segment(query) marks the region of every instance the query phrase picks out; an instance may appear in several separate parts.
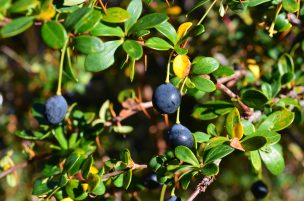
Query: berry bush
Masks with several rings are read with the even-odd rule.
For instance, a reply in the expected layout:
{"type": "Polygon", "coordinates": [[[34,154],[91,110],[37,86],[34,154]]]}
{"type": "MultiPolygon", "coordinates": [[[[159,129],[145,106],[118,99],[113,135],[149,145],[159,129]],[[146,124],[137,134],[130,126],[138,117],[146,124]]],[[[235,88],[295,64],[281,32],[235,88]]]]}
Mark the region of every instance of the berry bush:
{"type": "Polygon", "coordinates": [[[303,131],[304,127],[304,8],[302,0],[189,0],[185,1],[163,0],[123,0],[119,1],[95,0],[0,0],[0,129],[0,200],[56,200],[63,201],[84,200],[117,201],[126,200],[158,201],[207,200],[283,200],[302,201],[304,197],[303,151],[304,147],[303,131]]]}

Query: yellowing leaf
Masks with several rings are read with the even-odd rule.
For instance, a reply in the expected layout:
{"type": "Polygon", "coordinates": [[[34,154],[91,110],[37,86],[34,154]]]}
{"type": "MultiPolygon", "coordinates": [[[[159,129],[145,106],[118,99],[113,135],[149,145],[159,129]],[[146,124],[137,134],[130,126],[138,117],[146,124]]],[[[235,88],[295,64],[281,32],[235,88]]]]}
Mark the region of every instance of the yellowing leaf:
{"type": "Polygon", "coordinates": [[[180,78],[185,78],[189,74],[191,63],[189,59],[186,55],[179,55],[175,57],[173,61],[173,70],[176,76],[180,78]]]}
{"type": "Polygon", "coordinates": [[[179,40],[186,35],[187,32],[192,25],[192,23],[190,22],[186,22],[182,24],[181,24],[178,29],[177,34],[177,39],[179,40]]]}
{"type": "Polygon", "coordinates": [[[81,184],[82,187],[84,192],[86,192],[88,189],[89,185],[86,183],[81,184]]]}
{"type": "Polygon", "coordinates": [[[237,108],[234,108],[234,109],[230,111],[226,119],[226,123],[225,123],[227,131],[229,135],[232,139],[235,138],[241,139],[243,136],[244,132],[240,117],[240,114],[237,108]]]}
{"type": "Polygon", "coordinates": [[[45,2],[42,6],[40,13],[36,16],[36,19],[39,20],[45,21],[49,20],[55,16],[56,12],[56,11],[53,5],[53,0],[48,0],[50,1],[45,1],[45,2]]]}
{"type": "Polygon", "coordinates": [[[237,122],[239,123],[234,124],[232,132],[232,136],[237,138],[240,139],[243,137],[244,129],[243,131],[243,126],[242,126],[241,122],[237,122]]]}
{"type": "Polygon", "coordinates": [[[91,166],[90,169],[90,171],[89,172],[93,174],[97,174],[99,172],[97,168],[95,166],[91,166]]]}
{"type": "Polygon", "coordinates": [[[60,201],[74,201],[72,199],[68,197],[69,198],[64,198],[60,201]]]}
{"type": "Polygon", "coordinates": [[[182,11],[181,7],[177,6],[172,6],[174,7],[168,7],[167,10],[167,14],[170,15],[179,15],[182,11]]]}
{"type": "Polygon", "coordinates": [[[256,79],[259,79],[260,77],[260,69],[259,65],[257,65],[255,60],[253,59],[248,59],[247,61],[249,70],[252,72],[256,79]]]}

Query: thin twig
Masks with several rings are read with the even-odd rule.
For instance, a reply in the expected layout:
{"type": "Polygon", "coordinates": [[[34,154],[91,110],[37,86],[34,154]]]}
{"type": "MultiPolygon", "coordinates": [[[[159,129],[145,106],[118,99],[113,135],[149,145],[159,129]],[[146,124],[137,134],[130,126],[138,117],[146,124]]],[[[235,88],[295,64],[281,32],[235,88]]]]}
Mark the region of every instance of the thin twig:
{"type": "Polygon", "coordinates": [[[210,184],[214,182],[215,178],[214,176],[207,176],[205,177],[204,177],[202,181],[197,185],[196,189],[190,196],[187,201],[193,201],[200,193],[205,192],[207,188],[210,184]]]}
{"type": "Polygon", "coordinates": [[[126,168],[121,170],[117,170],[113,172],[105,174],[102,176],[101,180],[105,181],[106,180],[110,178],[111,177],[113,177],[121,174],[129,170],[144,169],[148,168],[147,167],[147,165],[143,164],[144,165],[138,164],[134,164],[130,167],[126,167],[126,168]]]}
{"type": "Polygon", "coordinates": [[[21,169],[27,166],[28,165],[28,161],[25,161],[21,163],[11,167],[8,169],[0,173],[0,179],[11,173],[17,171],[15,170],[21,169]]]}
{"type": "Polygon", "coordinates": [[[250,117],[252,114],[252,110],[240,100],[239,101],[239,96],[237,95],[233,92],[227,87],[223,84],[221,82],[217,82],[216,84],[217,88],[225,93],[230,97],[236,99],[238,103],[242,108],[244,111],[246,115],[246,116],[250,117]]]}

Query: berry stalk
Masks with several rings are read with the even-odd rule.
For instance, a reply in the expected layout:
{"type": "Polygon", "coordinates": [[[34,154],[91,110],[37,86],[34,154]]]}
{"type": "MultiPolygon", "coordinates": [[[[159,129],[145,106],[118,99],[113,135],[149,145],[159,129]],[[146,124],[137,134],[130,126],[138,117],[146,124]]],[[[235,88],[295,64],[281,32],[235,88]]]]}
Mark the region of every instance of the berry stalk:
{"type": "MultiPolygon", "coordinates": [[[[176,120],[176,124],[180,124],[180,117],[179,119],[180,113],[180,105],[177,110],[176,120]]],[[[184,88],[186,82],[188,78],[189,77],[185,77],[185,79],[183,81],[182,85],[180,89],[180,90],[181,95],[184,88]]]]}
{"type": "Polygon", "coordinates": [[[59,69],[58,82],[56,94],[58,96],[62,95],[61,94],[61,90],[62,80],[63,68],[65,53],[67,49],[69,39],[68,39],[61,50],[60,64],[59,69]]]}

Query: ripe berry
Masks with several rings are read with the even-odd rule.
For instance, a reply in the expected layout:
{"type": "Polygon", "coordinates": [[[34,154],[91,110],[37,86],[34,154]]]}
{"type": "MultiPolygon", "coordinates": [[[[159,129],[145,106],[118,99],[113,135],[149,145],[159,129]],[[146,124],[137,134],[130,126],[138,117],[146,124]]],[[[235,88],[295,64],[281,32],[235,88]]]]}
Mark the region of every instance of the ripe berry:
{"type": "Polygon", "coordinates": [[[68,105],[64,97],[63,96],[59,96],[55,95],[57,96],[53,96],[48,99],[45,105],[45,114],[48,121],[52,124],[57,124],[61,122],[64,118],[66,114],[68,107],[68,105]]]}
{"type": "Polygon", "coordinates": [[[268,193],[268,188],[267,186],[263,181],[259,180],[252,184],[251,189],[251,190],[253,194],[256,199],[261,199],[265,198],[268,193]]]}
{"type": "Polygon", "coordinates": [[[180,197],[174,196],[172,196],[170,197],[165,201],[183,201],[180,197]]]}
{"type": "Polygon", "coordinates": [[[171,114],[175,112],[180,105],[181,103],[181,95],[177,88],[173,85],[170,83],[166,83],[161,85],[156,88],[153,94],[152,100],[154,108],[163,114],[171,114]]]}
{"type": "Polygon", "coordinates": [[[160,184],[157,179],[157,175],[155,173],[151,173],[147,175],[146,175],[144,179],[144,183],[143,181],[144,186],[148,188],[149,189],[154,189],[160,187],[160,184]]]}
{"type": "Polygon", "coordinates": [[[168,142],[170,146],[174,148],[181,145],[186,146],[189,148],[192,148],[194,141],[193,135],[192,134],[190,130],[186,127],[180,124],[174,124],[169,130],[167,136],[167,142],[168,142]]]}

